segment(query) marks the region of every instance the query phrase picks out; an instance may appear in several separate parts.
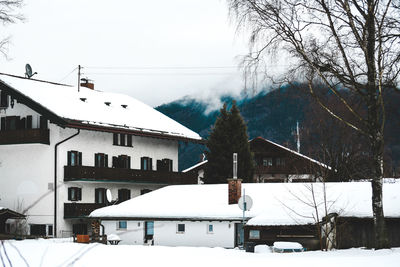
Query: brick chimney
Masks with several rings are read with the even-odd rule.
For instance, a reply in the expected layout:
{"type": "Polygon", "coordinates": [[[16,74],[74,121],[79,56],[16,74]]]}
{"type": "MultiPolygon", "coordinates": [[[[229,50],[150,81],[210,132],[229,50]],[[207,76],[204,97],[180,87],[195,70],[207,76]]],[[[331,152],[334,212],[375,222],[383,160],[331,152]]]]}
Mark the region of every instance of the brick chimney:
{"type": "Polygon", "coordinates": [[[237,204],[239,199],[241,196],[241,185],[242,179],[239,179],[232,178],[228,179],[228,203],[231,204],[237,204]]]}
{"type": "Polygon", "coordinates": [[[86,78],[83,78],[81,79],[82,83],[81,81],[80,86],[88,88],[94,90],[94,83],[90,80],[86,78]]]}

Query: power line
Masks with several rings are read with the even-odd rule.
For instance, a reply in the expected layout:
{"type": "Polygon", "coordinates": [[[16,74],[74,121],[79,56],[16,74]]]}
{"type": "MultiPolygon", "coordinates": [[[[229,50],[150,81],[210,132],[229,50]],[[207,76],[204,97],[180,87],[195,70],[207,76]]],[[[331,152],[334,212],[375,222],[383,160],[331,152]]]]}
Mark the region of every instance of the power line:
{"type": "Polygon", "coordinates": [[[78,67],[75,67],[74,69],[63,78],[58,82],[61,82],[74,72],[78,67]]]}
{"type": "Polygon", "coordinates": [[[84,74],[89,75],[108,75],[112,76],[113,75],[132,76],[166,76],[170,75],[179,76],[203,76],[222,75],[236,75],[239,73],[231,72],[225,72],[205,73],[178,73],[176,72],[168,73],[121,73],[115,72],[117,73],[105,73],[107,72],[99,73],[91,73],[89,72],[84,74]]]}
{"type": "Polygon", "coordinates": [[[117,67],[115,66],[87,66],[86,69],[114,69],[121,70],[126,69],[143,70],[147,70],[152,69],[157,70],[173,69],[171,70],[178,69],[225,69],[240,68],[237,66],[178,66],[174,67],[170,66],[159,67],[155,66],[146,66],[148,67],[140,66],[117,67]]]}

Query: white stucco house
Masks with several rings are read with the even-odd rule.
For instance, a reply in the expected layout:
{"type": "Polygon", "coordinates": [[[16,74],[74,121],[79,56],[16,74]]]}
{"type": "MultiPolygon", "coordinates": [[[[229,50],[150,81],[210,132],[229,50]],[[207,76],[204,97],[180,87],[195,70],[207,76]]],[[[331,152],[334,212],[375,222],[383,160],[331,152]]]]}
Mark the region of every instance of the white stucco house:
{"type": "Polygon", "coordinates": [[[82,84],[78,87],[31,79],[10,75],[0,74],[0,205],[17,211],[26,215],[27,234],[63,237],[88,231],[86,216],[95,209],[107,205],[106,190],[111,189],[113,203],[118,203],[170,184],[188,184],[197,182],[196,178],[178,171],[178,153],[179,141],[190,142],[202,142],[199,135],[143,103],[127,95],[103,92],[85,87],[93,88],[93,84],[82,84]]]}
{"type": "MultiPolygon", "coordinates": [[[[89,217],[100,220],[105,229],[105,233],[118,235],[121,239],[121,244],[139,244],[150,243],[155,245],[176,246],[196,246],[232,248],[242,244],[243,240],[261,244],[268,244],[272,241],[300,241],[311,249],[319,239],[316,232],[316,211],[312,206],[312,191],[314,193],[319,213],[319,222],[328,214],[334,214],[348,218],[372,218],[371,197],[371,186],[369,182],[353,182],[349,183],[264,183],[242,184],[241,189],[254,201],[251,209],[245,213],[245,231],[243,237],[242,226],[243,213],[237,204],[230,204],[232,196],[232,191],[227,184],[207,185],[178,185],[168,186],[119,204],[98,209],[92,212],[89,217]],[[326,191],[327,205],[327,211],[324,205],[324,186],[326,191]]],[[[384,206],[385,216],[400,221],[400,183],[384,183],[384,206]]]]}

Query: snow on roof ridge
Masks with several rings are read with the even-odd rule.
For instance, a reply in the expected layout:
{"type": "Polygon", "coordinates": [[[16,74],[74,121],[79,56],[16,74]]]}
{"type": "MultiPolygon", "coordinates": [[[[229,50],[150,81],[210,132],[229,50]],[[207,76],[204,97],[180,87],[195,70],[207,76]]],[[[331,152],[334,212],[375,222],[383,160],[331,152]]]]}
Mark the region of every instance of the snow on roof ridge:
{"type": "Polygon", "coordinates": [[[198,163],[184,170],[181,171],[184,173],[190,171],[195,168],[200,166],[208,162],[208,160],[204,160],[204,161],[198,163]]]}

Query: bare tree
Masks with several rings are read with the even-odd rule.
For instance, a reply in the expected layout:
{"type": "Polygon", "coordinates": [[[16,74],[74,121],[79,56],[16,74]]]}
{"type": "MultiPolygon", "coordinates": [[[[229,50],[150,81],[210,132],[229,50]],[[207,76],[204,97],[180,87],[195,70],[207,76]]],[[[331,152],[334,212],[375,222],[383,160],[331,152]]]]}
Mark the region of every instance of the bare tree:
{"type": "MultiPolygon", "coordinates": [[[[15,23],[15,22],[23,20],[23,16],[19,13],[16,11],[22,6],[23,0],[0,0],[0,21],[3,25],[3,26],[8,24],[15,23]]],[[[7,36],[0,40],[0,53],[5,57],[7,57],[7,45],[9,44],[10,38],[11,37],[7,36]]]]}
{"type": "Polygon", "coordinates": [[[251,69],[256,69],[267,55],[290,55],[290,67],[282,81],[292,81],[300,77],[308,83],[309,91],[329,114],[348,126],[367,137],[372,161],[372,208],[374,217],[375,247],[380,248],[388,246],[385,230],[382,195],[384,137],[383,133],[385,121],[383,90],[396,90],[400,69],[400,10],[398,1],[383,0],[228,0],[230,8],[239,24],[250,30],[250,53],[245,59],[251,69]],[[326,85],[332,94],[336,96],[340,103],[352,117],[351,121],[345,118],[332,107],[323,102],[315,89],[317,83],[326,85]],[[360,109],[348,103],[342,94],[345,90],[357,96],[360,109]]]}

